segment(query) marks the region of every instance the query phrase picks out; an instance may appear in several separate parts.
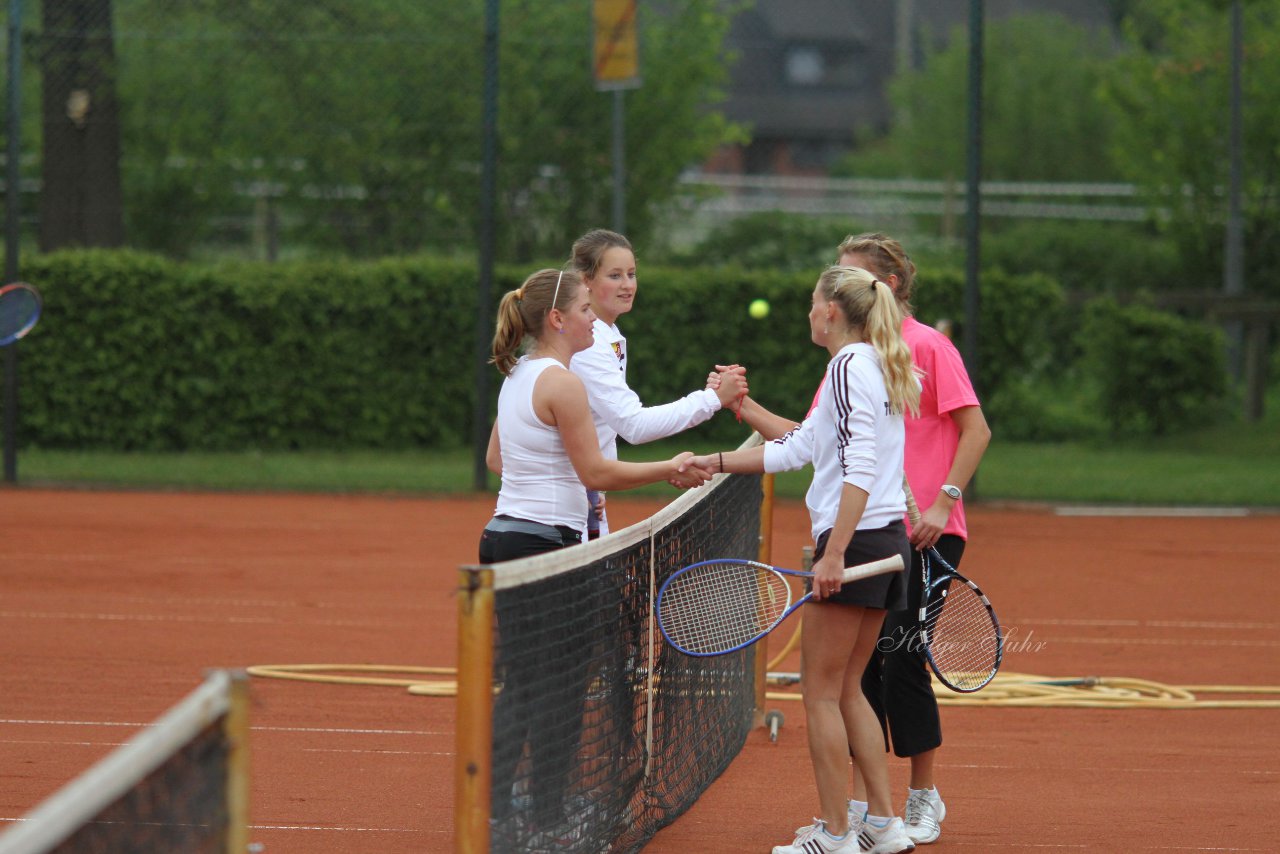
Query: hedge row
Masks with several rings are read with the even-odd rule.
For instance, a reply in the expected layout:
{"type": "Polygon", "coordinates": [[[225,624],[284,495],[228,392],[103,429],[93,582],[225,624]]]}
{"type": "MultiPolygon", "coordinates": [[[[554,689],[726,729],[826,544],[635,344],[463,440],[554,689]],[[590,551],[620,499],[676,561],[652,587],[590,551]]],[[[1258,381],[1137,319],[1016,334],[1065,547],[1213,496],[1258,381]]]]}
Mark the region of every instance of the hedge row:
{"type": "MultiPolygon", "coordinates": [[[[81,251],[38,256],[23,265],[22,277],[40,286],[47,305],[39,326],[20,345],[21,443],[50,448],[122,450],[241,450],[445,447],[468,444],[474,390],[475,268],[469,263],[429,258],[357,262],[189,265],[131,252],[81,251]]],[[[645,267],[637,309],[620,323],[631,342],[630,382],[648,404],[665,402],[700,387],[713,363],[746,364],[754,397],[781,414],[797,416],[806,412],[828,357],[809,343],[807,316],[814,274],[733,269],[645,267]],[[751,319],[746,307],[755,298],[767,298],[773,309],[766,319],[751,319]]],[[[987,274],[983,279],[980,388],[986,402],[1014,394],[1022,402],[1027,384],[1051,375],[1073,333],[1060,288],[1046,277],[987,274]]],[[[917,314],[925,322],[963,318],[963,276],[941,271],[924,278],[916,296],[917,314]]],[[[740,439],[743,428],[725,415],[699,429],[699,441],[740,439]]],[[[490,318],[500,294],[517,286],[530,269],[497,269],[490,318]]],[[[1116,308],[1090,342],[1093,362],[1101,359],[1097,335],[1123,334],[1116,308]]],[[[1141,382],[1103,399],[1141,406],[1141,382]]],[[[1178,399],[1193,400],[1206,381],[1198,375],[1178,399]]],[[[1162,328],[1186,346],[1188,337],[1167,325],[1162,328]]],[[[1116,424],[1132,428],[1136,419],[1127,417],[1116,424]]]]}

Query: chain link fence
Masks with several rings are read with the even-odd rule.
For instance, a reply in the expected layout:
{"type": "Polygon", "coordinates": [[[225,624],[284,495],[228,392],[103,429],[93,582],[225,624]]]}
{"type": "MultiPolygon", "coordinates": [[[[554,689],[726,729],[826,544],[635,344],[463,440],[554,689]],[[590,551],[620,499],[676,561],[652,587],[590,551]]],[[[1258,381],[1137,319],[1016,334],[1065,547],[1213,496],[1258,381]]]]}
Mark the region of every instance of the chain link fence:
{"type": "MultiPolygon", "coordinates": [[[[262,259],[331,254],[367,256],[473,248],[478,228],[486,8],[485,0],[312,0],[10,0],[7,24],[20,26],[24,244],[47,250],[74,245],[129,246],[185,258],[227,254],[262,259]]],[[[557,0],[506,0],[500,4],[499,244],[509,259],[563,254],[578,230],[608,222],[611,204],[611,94],[597,91],[592,75],[592,3],[557,0]]],[[[705,107],[717,101],[727,63],[720,50],[731,12],[691,0],[641,4],[646,56],[644,88],[627,94],[628,201],[637,231],[654,202],[677,191],[679,170],[705,156],[732,134],[726,121],[705,107]]]]}

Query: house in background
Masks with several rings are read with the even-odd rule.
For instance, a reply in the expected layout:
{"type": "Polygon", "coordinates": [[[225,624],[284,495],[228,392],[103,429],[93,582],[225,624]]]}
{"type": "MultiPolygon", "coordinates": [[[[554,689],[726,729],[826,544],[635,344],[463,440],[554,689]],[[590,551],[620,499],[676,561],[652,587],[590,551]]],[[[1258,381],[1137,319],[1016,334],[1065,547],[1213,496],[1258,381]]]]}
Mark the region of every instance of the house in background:
{"type": "MultiPolygon", "coordinates": [[[[753,6],[735,17],[726,46],[737,55],[723,109],[727,117],[750,128],[750,144],[725,148],[704,165],[704,172],[764,175],[822,175],[855,144],[855,134],[883,132],[891,119],[886,87],[898,68],[919,61],[923,36],[941,42],[968,23],[970,3],[965,0],[756,0],[753,6]]],[[[1028,13],[1056,14],[1085,26],[1103,28],[1114,27],[1115,0],[986,0],[983,11],[986,22],[1028,13]]]]}

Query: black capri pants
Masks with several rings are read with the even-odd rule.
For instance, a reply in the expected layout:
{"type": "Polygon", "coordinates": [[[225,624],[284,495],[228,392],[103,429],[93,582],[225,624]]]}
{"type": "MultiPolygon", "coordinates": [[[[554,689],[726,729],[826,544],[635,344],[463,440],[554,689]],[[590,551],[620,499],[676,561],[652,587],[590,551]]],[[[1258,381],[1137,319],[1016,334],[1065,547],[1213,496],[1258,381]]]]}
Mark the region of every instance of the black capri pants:
{"type": "MultiPolygon", "coordinates": [[[[911,757],[939,747],[942,741],[938,704],[932,687],[929,667],[918,634],[918,612],[923,591],[923,569],[921,552],[911,549],[911,569],[908,574],[906,610],[890,610],[886,615],[877,647],[863,673],[862,688],[884,731],[886,752],[891,746],[898,757],[911,757]]],[[[943,534],[934,547],[952,567],[958,567],[966,545],[965,540],[956,535],[943,534]]]]}

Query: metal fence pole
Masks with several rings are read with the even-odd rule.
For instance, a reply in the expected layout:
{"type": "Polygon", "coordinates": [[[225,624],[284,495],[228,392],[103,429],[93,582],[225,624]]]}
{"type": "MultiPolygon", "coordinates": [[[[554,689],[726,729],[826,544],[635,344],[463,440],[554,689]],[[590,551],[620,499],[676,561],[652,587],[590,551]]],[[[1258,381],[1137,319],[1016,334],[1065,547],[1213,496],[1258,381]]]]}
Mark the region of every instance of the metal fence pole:
{"type": "Polygon", "coordinates": [[[488,342],[491,336],[491,320],[488,312],[491,301],[495,243],[496,176],[499,63],[499,0],[487,0],[485,17],[482,162],[480,235],[479,246],[479,277],[477,293],[475,339],[475,400],[473,410],[473,488],[477,491],[486,490],[488,475],[485,458],[488,444],[490,372],[487,363],[488,342]]]}
{"type": "MultiPolygon", "coordinates": [[[[8,107],[6,118],[7,150],[5,197],[6,222],[5,227],[5,284],[18,279],[20,242],[20,201],[21,101],[20,97],[22,0],[9,0],[7,97],[8,107]]],[[[19,400],[18,391],[18,343],[14,343],[4,348],[3,472],[5,481],[12,483],[17,481],[17,429],[19,400]]]]}

